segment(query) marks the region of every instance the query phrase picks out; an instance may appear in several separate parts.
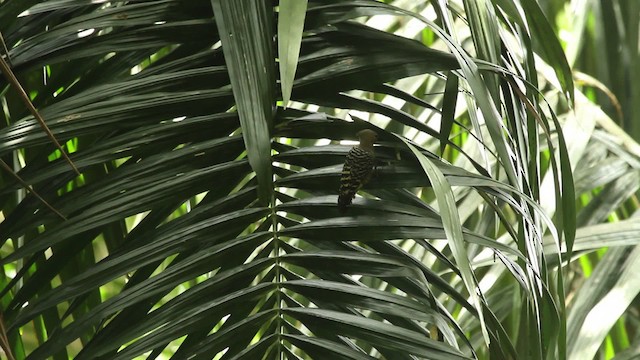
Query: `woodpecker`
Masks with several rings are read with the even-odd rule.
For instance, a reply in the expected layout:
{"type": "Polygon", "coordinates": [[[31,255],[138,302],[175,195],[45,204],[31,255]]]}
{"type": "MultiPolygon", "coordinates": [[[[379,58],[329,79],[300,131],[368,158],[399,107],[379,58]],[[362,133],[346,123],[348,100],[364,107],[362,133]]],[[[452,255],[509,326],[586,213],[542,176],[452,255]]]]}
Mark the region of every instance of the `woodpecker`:
{"type": "Polygon", "coordinates": [[[368,182],[373,172],[375,159],[374,148],[374,144],[377,139],[377,133],[369,129],[365,129],[357,133],[360,143],[348,152],[343,168],[341,177],[341,181],[338,199],[338,208],[341,213],[346,212],[347,206],[351,204],[357,192],[362,186],[368,182]]]}

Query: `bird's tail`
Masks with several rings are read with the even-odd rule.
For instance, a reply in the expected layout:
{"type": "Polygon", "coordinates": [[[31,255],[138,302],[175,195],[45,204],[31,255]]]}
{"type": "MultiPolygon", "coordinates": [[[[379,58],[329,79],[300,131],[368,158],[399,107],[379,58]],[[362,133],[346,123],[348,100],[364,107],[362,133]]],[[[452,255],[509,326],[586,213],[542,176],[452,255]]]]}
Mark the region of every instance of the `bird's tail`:
{"type": "Polygon", "coordinates": [[[338,209],[341,214],[343,214],[347,212],[348,206],[353,203],[352,202],[353,197],[351,194],[347,193],[340,193],[338,197],[338,209]]]}

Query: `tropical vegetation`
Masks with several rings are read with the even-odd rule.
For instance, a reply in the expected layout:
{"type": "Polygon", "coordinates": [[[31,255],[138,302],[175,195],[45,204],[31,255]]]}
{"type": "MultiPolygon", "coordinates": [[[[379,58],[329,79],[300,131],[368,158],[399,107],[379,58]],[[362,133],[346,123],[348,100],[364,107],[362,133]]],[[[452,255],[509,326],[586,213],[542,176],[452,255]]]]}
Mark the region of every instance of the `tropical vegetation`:
{"type": "Polygon", "coordinates": [[[273,0],[0,0],[0,167],[0,347],[6,359],[631,359],[639,354],[640,223],[636,221],[640,180],[640,128],[634,118],[640,104],[639,4],[624,1],[512,0],[273,0]],[[363,128],[377,132],[375,172],[345,214],[337,210],[336,202],[344,158],[363,128]]]}

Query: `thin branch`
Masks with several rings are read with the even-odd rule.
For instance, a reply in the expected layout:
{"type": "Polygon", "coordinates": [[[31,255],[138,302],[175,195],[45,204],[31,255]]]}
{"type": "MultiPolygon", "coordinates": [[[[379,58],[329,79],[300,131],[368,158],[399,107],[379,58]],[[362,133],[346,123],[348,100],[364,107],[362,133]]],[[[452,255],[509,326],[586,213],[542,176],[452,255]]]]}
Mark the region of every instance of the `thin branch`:
{"type": "MultiPolygon", "coordinates": [[[[2,49],[6,55],[7,59],[9,64],[11,64],[11,59],[9,53],[9,51],[7,47],[3,37],[2,32],[0,32],[0,45],[2,45],[2,49]]],[[[0,57],[2,57],[1,54],[0,57]]]]}
{"type": "Polygon", "coordinates": [[[76,173],[78,176],[80,173],[76,166],[75,166],[46,124],[44,120],[32,103],[27,94],[11,70],[7,62],[0,55],[0,68],[9,82],[15,87],[23,101],[32,114],[37,120],[50,139],[61,152],[62,155],[76,173]]]}
{"type": "Polygon", "coordinates": [[[34,194],[39,200],[51,210],[64,220],[68,219],[63,215],[44,199],[28,184],[17,174],[0,158],[0,166],[6,170],[13,175],[22,186],[30,192],[34,194]]]}
{"type": "Polygon", "coordinates": [[[2,348],[6,355],[8,360],[15,360],[15,358],[12,353],[10,345],[6,331],[6,328],[4,324],[4,320],[2,312],[0,310],[0,348],[2,348]]]}

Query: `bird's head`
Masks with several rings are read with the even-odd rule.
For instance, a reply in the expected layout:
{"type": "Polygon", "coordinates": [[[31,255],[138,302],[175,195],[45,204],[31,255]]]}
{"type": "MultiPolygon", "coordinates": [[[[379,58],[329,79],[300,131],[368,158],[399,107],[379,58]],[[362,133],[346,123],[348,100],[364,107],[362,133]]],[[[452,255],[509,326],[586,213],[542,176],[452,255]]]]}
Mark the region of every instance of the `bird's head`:
{"type": "Polygon", "coordinates": [[[374,131],[370,129],[366,129],[359,131],[356,135],[358,136],[360,143],[361,146],[368,147],[372,147],[378,138],[378,134],[374,131]]]}

